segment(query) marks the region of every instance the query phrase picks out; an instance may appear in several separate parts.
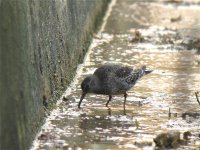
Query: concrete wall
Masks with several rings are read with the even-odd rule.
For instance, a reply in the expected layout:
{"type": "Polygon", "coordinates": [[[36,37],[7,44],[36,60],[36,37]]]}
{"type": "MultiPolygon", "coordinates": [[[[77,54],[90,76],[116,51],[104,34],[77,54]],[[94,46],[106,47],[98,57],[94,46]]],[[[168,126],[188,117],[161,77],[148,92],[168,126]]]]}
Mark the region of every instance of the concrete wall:
{"type": "Polygon", "coordinates": [[[0,0],[0,147],[1,150],[23,150],[29,147],[44,118],[44,114],[43,101],[51,102],[56,100],[65,89],[73,77],[76,69],[77,64],[81,62],[90,42],[93,33],[104,14],[107,5],[109,1],[107,0],[0,0]]]}

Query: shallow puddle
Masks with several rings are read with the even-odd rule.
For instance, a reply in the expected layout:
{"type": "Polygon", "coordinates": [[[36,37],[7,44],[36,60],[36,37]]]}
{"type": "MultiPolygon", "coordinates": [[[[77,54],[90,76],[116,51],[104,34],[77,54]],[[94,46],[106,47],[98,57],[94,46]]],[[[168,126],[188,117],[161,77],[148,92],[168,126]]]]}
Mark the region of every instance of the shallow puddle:
{"type": "Polygon", "coordinates": [[[66,100],[58,102],[58,107],[52,112],[34,144],[34,149],[92,149],[96,150],[101,149],[110,149],[114,150],[119,149],[154,149],[155,145],[153,141],[157,134],[172,130],[181,132],[190,131],[192,135],[187,144],[179,146],[179,149],[200,149],[200,116],[182,115],[186,112],[196,112],[200,113],[200,107],[197,102],[194,92],[200,90],[200,56],[198,53],[198,47],[192,47],[190,51],[187,44],[198,37],[194,36],[200,30],[196,30],[200,23],[197,16],[200,12],[200,8],[199,1],[179,3],[161,2],[136,2],[128,0],[126,1],[117,1],[113,8],[104,30],[94,39],[87,57],[84,63],[80,66],[77,78],[69,91],[65,94],[66,100]],[[77,107],[81,94],[80,83],[86,76],[93,73],[95,69],[105,63],[121,63],[136,67],[145,65],[149,68],[154,70],[152,73],[142,78],[128,93],[126,115],[123,115],[123,95],[114,96],[112,101],[109,104],[110,108],[104,107],[109,97],[100,95],[88,94],[83,101],[80,110],[77,107]]]}

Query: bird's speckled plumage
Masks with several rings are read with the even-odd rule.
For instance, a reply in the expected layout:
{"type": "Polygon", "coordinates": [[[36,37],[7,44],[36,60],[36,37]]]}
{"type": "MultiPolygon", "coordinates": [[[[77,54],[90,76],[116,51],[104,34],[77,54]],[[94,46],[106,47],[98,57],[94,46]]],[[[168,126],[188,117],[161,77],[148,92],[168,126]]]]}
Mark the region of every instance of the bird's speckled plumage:
{"type": "Polygon", "coordinates": [[[95,70],[94,74],[85,78],[82,83],[81,86],[83,93],[78,106],[80,109],[80,105],[82,101],[82,100],[86,94],[86,93],[90,93],[101,94],[109,95],[109,99],[106,105],[107,106],[112,97],[112,95],[123,94],[127,96],[126,91],[130,90],[142,76],[148,74],[153,71],[147,71],[145,66],[144,66],[139,69],[134,69],[130,67],[116,64],[107,64],[109,65],[104,65],[99,68],[95,70]]]}

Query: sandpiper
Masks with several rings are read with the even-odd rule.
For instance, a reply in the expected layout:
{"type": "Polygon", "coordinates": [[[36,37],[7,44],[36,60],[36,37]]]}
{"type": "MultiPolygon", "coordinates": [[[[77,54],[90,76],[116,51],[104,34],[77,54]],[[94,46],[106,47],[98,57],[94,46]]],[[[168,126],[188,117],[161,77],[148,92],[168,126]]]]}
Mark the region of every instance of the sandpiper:
{"type": "Polygon", "coordinates": [[[116,64],[106,64],[108,65],[104,65],[94,71],[96,72],[92,73],[94,74],[89,76],[84,79],[81,85],[82,91],[82,95],[79,102],[78,107],[79,109],[81,104],[81,103],[87,93],[101,94],[108,95],[109,97],[108,102],[107,100],[106,107],[107,107],[112,98],[112,95],[116,95],[123,94],[124,96],[124,109],[125,111],[125,107],[127,95],[127,91],[131,89],[141,77],[152,72],[152,70],[146,70],[146,66],[143,66],[139,69],[133,69],[132,67],[116,64]]]}

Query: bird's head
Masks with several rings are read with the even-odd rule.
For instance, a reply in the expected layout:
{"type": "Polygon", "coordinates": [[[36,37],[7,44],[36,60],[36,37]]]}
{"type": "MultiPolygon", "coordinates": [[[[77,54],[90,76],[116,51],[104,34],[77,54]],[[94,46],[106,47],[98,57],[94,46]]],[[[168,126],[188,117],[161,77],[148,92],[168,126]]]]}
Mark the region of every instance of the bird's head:
{"type": "Polygon", "coordinates": [[[86,77],[82,82],[81,85],[82,92],[82,95],[79,102],[78,107],[79,109],[81,104],[81,103],[87,93],[90,93],[92,88],[92,83],[93,79],[92,81],[93,77],[91,76],[86,77]]]}
{"type": "Polygon", "coordinates": [[[84,93],[89,93],[91,88],[92,80],[92,76],[89,76],[85,78],[81,84],[81,88],[84,93]]]}

